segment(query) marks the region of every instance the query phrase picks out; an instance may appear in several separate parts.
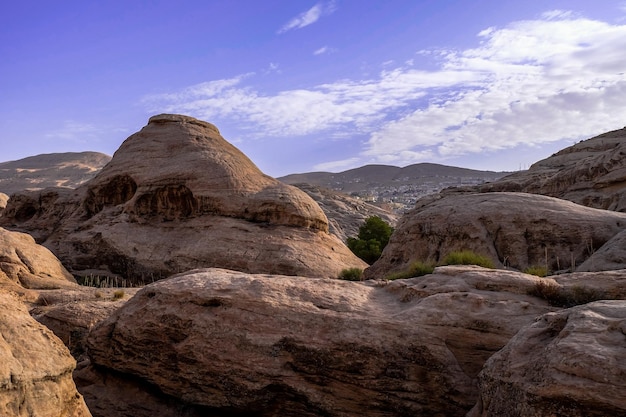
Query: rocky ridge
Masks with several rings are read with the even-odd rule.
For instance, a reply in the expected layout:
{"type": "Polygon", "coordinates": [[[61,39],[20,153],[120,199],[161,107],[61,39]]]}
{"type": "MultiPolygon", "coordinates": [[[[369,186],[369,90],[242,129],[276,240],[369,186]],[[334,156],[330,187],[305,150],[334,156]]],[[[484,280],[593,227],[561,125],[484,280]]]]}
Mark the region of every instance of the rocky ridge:
{"type": "Polygon", "coordinates": [[[626,128],[602,134],[564,149],[547,158],[532,165],[529,170],[515,173],[488,184],[477,187],[481,192],[502,191],[522,192],[546,195],[572,201],[585,206],[615,211],[626,211],[626,128]]]}
{"type": "Polygon", "coordinates": [[[112,157],[96,152],[69,152],[67,153],[54,153],[37,155],[14,161],[0,162],[0,192],[8,195],[26,190],[40,190],[45,188],[54,187],[76,188],[81,184],[89,179],[93,178],[96,174],[112,157]]]}
{"type": "Polygon", "coordinates": [[[498,266],[524,270],[530,267],[544,267],[549,272],[576,270],[584,265],[583,270],[601,270],[626,268],[626,260],[622,259],[621,263],[608,265],[595,256],[596,262],[591,263],[591,256],[597,251],[602,251],[605,244],[612,246],[612,240],[626,228],[626,214],[582,206],[565,200],[534,194],[503,192],[477,193],[442,194],[423,200],[412,210],[404,215],[378,261],[365,271],[368,278],[382,278],[391,273],[407,269],[411,263],[418,261],[439,263],[447,254],[456,251],[469,250],[488,257],[498,266]]]}
{"type": "Polygon", "coordinates": [[[303,192],[263,174],[245,155],[221,137],[215,126],[190,117],[177,115],[159,115],[151,118],[147,126],[124,142],[108,164],[93,178],[74,191],[53,189],[15,195],[10,199],[0,223],[17,230],[27,231],[52,250],[73,273],[85,271],[108,275],[115,274],[139,282],[150,282],[178,272],[204,266],[213,266],[245,271],[311,276],[336,277],[343,268],[366,266],[342,242],[328,232],[328,220],[318,205],[303,192]]]}

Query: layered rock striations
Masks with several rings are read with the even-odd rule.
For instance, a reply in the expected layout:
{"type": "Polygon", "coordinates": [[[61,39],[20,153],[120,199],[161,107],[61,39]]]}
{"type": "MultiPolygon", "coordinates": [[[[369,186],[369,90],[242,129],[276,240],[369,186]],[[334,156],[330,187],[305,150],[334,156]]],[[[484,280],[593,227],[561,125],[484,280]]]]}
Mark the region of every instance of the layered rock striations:
{"type": "Polygon", "coordinates": [[[0,288],[17,293],[32,301],[36,300],[38,296],[35,290],[48,289],[70,288],[76,286],[76,282],[73,276],[67,271],[56,257],[46,248],[37,244],[29,234],[9,231],[0,227],[0,288]]]}
{"type": "Polygon", "coordinates": [[[51,416],[74,417],[90,417],[91,415],[84,402],[83,398],[77,391],[72,376],[76,363],[63,343],[49,330],[31,318],[25,306],[12,296],[0,290],[0,375],[0,416],[51,416]]]}
{"type": "Polygon", "coordinates": [[[337,416],[462,415],[472,407],[478,394],[474,380],[488,357],[504,346],[517,330],[540,314],[554,310],[547,302],[527,294],[539,278],[512,272],[467,267],[460,269],[448,267],[427,278],[391,282],[358,282],[249,274],[217,269],[192,271],[147,286],[92,331],[88,339],[88,351],[93,365],[78,372],[79,386],[92,410],[102,410],[101,416],[118,415],[120,409],[129,410],[129,399],[112,406],[111,393],[116,391],[104,382],[112,375],[134,384],[132,389],[141,391],[145,396],[152,392],[157,403],[165,398],[177,399],[179,406],[191,410],[212,410],[205,415],[249,413],[260,416],[337,416]]]}
{"type": "Polygon", "coordinates": [[[626,128],[602,134],[564,149],[547,158],[532,165],[529,170],[513,174],[477,188],[483,192],[492,191],[505,191],[535,193],[564,199],[591,207],[616,211],[626,211],[626,128]]]}
{"type": "MultiPolygon", "coordinates": [[[[458,193],[440,194],[424,200],[402,218],[379,260],[365,271],[368,278],[382,278],[391,273],[405,270],[414,262],[418,261],[438,263],[451,252],[468,250],[491,258],[495,265],[523,270],[529,267],[544,267],[549,272],[575,270],[584,264],[584,270],[595,270],[616,269],[616,264],[606,265],[598,257],[595,263],[586,262],[595,252],[600,250],[626,228],[626,214],[586,207],[564,200],[538,194],[508,193],[458,193]]],[[[617,269],[626,267],[623,260],[617,269]]]]}
{"type": "Polygon", "coordinates": [[[545,314],[518,332],[504,348],[489,359],[479,377],[480,397],[469,417],[505,416],[534,417],[545,416],[580,417],[626,416],[626,398],[623,394],[626,389],[626,350],[624,346],[626,331],[626,302],[622,300],[596,302],[557,312],[545,314]]]}
{"type": "Polygon", "coordinates": [[[178,272],[205,266],[213,266],[245,271],[310,276],[336,277],[343,268],[365,266],[340,240],[328,233],[328,219],[318,205],[303,192],[265,175],[239,150],[223,139],[215,126],[190,117],[178,115],[159,115],[151,118],[147,126],[127,139],[97,176],[72,192],[48,189],[36,194],[15,195],[9,202],[1,222],[11,227],[29,232],[48,247],[73,271],[98,270],[104,274],[117,274],[141,282],[149,282],[178,272]]]}

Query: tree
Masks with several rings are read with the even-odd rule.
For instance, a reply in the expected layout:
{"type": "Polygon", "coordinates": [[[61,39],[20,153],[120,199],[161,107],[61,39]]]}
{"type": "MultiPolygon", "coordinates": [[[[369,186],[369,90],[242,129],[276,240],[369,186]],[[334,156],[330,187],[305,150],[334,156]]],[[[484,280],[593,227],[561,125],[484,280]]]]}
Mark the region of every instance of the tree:
{"type": "Polygon", "coordinates": [[[381,255],[382,251],[389,241],[393,228],[378,216],[370,216],[359,229],[358,238],[347,238],[347,247],[357,256],[369,264],[373,264],[381,255]]]}

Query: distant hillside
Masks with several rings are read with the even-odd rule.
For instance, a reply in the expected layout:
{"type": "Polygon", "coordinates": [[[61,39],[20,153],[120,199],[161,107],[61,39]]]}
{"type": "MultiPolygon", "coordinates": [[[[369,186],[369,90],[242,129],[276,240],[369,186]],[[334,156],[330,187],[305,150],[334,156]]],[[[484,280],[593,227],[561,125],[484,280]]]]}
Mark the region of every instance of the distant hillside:
{"type": "Polygon", "coordinates": [[[24,190],[35,190],[50,187],[63,187],[74,188],[96,175],[104,165],[110,161],[111,157],[105,154],[94,152],[85,152],[55,153],[37,155],[14,161],[0,163],[0,193],[10,194],[24,190]]]}
{"type": "Polygon", "coordinates": [[[505,176],[509,172],[482,171],[429,163],[421,163],[402,167],[383,165],[368,165],[338,173],[324,172],[316,172],[288,175],[277,179],[289,184],[300,184],[305,183],[335,190],[378,204],[387,203],[395,203],[398,209],[403,209],[409,207],[421,196],[437,192],[446,187],[468,185],[477,185],[496,180],[505,176]]]}

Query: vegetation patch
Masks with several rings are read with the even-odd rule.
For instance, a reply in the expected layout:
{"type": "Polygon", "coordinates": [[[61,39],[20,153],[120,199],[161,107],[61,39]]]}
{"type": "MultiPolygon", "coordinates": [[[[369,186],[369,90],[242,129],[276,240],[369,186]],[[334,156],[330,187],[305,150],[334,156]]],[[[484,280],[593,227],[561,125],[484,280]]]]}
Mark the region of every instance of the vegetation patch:
{"type": "Polygon", "coordinates": [[[344,269],[340,272],[339,279],[351,281],[358,281],[362,280],[363,276],[363,270],[359,268],[347,268],[349,269],[344,269]]]}
{"type": "Polygon", "coordinates": [[[391,274],[385,277],[388,280],[405,279],[422,276],[433,273],[435,267],[434,263],[420,261],[416,261],[411,263],[407,269],[402,271],[391,274]]]}
{"type": "Polygon", "coordinates": [[[372,216],[367,218],[364,224],[359,228],[359,232],[357,238],[352,237],[347,239],[346,244],[355,255],[371,265],[380,258],[382,251],[388,243],[391,235],[393,231],[392,227],[378,216],[372,216]]]}
{"type": "Polygon", "coordinates": [[[528,266],[523,272],[527,274],[534,275],[540,277],[546,277],[548,274],[548,270],[546,267],[540,266],[528,266]]]}
{"type": "Polygon", "coordinates": [[[608,298],[602,291],[577,285],[570,288],[565,288],[557,284],[540,280],[528,291],[528,294],[546,300],[551,306],[567,308],[588,303],[608,298]]]}
{"type": "Polygon", "coordinates": [[[495,265],[491,259],[485,256],[477,254],[471,251],[465,250],[463,251],[458,251],[452,252],[445,256],[442,261],[440,265],[475,265],[487,268],[495,269],[495,265]]]}

